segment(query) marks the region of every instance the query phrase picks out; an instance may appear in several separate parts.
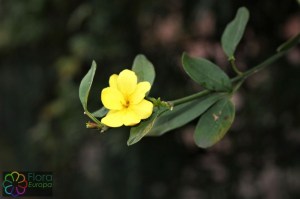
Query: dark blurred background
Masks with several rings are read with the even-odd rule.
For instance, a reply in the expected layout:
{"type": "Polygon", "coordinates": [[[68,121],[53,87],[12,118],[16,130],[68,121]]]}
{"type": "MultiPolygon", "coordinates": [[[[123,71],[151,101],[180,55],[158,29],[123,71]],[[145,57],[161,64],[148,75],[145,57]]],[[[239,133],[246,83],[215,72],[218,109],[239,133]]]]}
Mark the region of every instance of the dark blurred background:
{"type": "Polygon", "coordinates": [[[129,134],[129,128],[120,128],[101,134],[97,131],[85,129],[85,123],[89,120],[84,115],[78,96],[78,88],[81,79],[88,70],[93,59],[99,64],[89,102],[90,111],[102,107],[99,97],[102,88],[107,86],[109,76],[131,66],[136,54],[143,53],[151,60],[156,68],[156,80],[152,90],[152,95],[169,101],[198,91],[199,87],[192,82],[183,71],[179,58],[184,50],[191,55],[205,57],[220,65],[232,78],[234,75],[219,44],[221,35],[226,25],[234,16],[239,6],[246,6],[250,11],[251,17],[243,39],[237,50],[237,63],[242,70],[247,70],[274,53],[277,46],[300,31],[299,0],[276,1],[272,0],[222,0],[164,0],[160,1],[146,0],[86,0],[0,0],[0,171],[16,170],[23,171],[53,171],[55,182],[53,198],[126,199],[232,199],[236,198],[247,199],[279,199],[300,198],[300,95],[299,91],[300,79],[300,51],[299,46],[290,51],[287,55],[263,71],[248,79],[233,99],[236,105],[237,112],[234,124],[230,131],[221,142],[211,148],[204,150],[196,147],[192,138],[195,125],[197,121],[157,138],[145,138],[137,144],[129,147],[125,144],[129,134]]]}

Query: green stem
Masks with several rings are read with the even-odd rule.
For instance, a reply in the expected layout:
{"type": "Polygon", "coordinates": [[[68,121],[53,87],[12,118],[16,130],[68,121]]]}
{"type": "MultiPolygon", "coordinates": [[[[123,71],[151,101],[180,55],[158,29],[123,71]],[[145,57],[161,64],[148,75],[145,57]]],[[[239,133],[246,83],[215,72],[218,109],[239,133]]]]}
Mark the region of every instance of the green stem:
{"type": "Polygon", "coordinates": [[[103,124],[95,117],[88,111],[87,110],[83,113],[86,115],[92,120],[100,127],[103,127],[103,124]]]}
{"type": "Polygon", "coordinates": [[[244,75],[243,74],[237,67],[235,62],[235,58],[231,58],[233,59],[230,59],[230,62],[233,69],[238,76],[244,75]]]}
{"type": "Polygon", "coordinates": [[[233,88],[232,93],[235,93],[240,87],[244,82],[246,79],[247,78],[243,78],[241,79],[235,84],[233,88]]]}
{"type": "Polygon", "coordinates": [[[206,90],[190,95],[176,100],[170,101],[169,102],[172,106],[176,106],[182,104],[193,100],[206,95],[212,92],[213,91],[206,90]]]}
{"type": "Polygon", "coordinates": [[[283,56],[286,52],[287,51],[283,51],[283,52],[278,53],[270,57],[266,60],[260,64],[250,69],[242,74],[243,75],[237,76],[231,79],[231,82],[234,83],[242,79],[245,79],[254,74],[265,68],[265,67],[270,65],[270,64],[274,62],[283,56]]]}

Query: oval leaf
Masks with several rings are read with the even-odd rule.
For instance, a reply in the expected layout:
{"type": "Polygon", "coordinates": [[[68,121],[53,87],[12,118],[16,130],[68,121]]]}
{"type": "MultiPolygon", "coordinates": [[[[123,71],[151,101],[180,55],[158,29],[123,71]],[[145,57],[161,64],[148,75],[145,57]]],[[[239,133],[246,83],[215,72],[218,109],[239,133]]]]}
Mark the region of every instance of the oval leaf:
{"type": "Polygon", "coordinates": [[[142,138],[148,134],[148,133],[152,128],[158,116],[169,109],[165,108],[167,107],[156,107],[152,114],[148,119],[144,120],[136,126],[132,127],[130,131],[130,135],[128,140],[127,143],[128,146],[136,143],[142,139],[142,138]]]}
{"type": "Polygon", "coordinates": [[[173,110],[169,110],[165,112],[160,116],[157,119],[153,127],[147,135],[148,136],[159,136],[167,132],[180,127],[184,125],[198,117],[202,114],[211,106],[219,100],[225,95],[221,93],[216,93],[208,96],[203,97],[174,107],[173,110]]]}
{"type": "Polygon", "coordinates": [[[245,29],[246,26],[249,19],[249,12],[247,8],[243,7],[239,8],[235,17],[226,27],[222,35],[221,39],[222,47],[225,53],[229,58],[230,59],[234,59],[234,53],[236,49],[236,48],[240,41],[244,33],[245,29]]]}
{"type": "Polygon", "coordinates": [[[80,84],[79,91],[79,97],[82,104],[84,110],[87,110],[87,103],[90,90],[92,84],[96,69],[97,66],[95,61],[93,61],[90,69],[86,75],[85,75],[80,84]]]}
{"type": "Polygon", "coordinates": [[[211,146],[220,141],[229,129],[234,119],[235,114],[235,110],[234,106],[230,100],[227,97],[222,99],[215,104],[210,108],[209,108],[207,112],[202,115],[197,124],[194,136],[194,139],[197,145],[202,148],[206,148],[211,146]]]}
{"type": "Polygon", "coordinates": [[[144,55],[140,54],[136,56],[133,63],[132,70],[136,73],[139,82],[146,81],[147,81],[152,85],[154,81],[155,77],[155,70],[153,65],[144,55]]]}
{"type": "Polygon", "coordinates": [[[232,90],[232,86],[231,82],[229,78],[218,66],[207,60],[202,58],[194,58],[189,56],[185,53],[183,53],[182,60],[183,66],[185,71],[194,81],[198,83],[205,88],[209,90],[218,91],[225,91],[229,92],[232,90]]]}

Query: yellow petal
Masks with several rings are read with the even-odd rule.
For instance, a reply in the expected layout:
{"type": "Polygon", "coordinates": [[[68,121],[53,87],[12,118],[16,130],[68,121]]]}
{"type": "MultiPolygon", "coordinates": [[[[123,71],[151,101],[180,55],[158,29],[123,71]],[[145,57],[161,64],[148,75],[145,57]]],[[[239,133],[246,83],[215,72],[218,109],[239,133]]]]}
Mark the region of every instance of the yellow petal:
{"type": "Polygon", "coordinates": [[[123,125],[124,110],[123,112],[123,110],[119,111],[114,111],[112,110],[108,112],[106,116],[101,119],[101,122],[106,125],[110,127],[119,127],[123,125]]]}
{"type": "Polygon", "coordinates": [[[153,104],[150,102],[146,100],[142,100],[139,104],[134,105],[130,105],[130,109],[134,111],[141,119],[145,119],[151,116],[151,115],[153,111],[153,104]]]}
{"type": "Polygon", "coordinates": [[[151,86],[151,84],[150,83],[145,81],[146,82],[142,82],[138,83],[138,84],[134,92],[134,94],[133,92],[129,98],[130,100],[131,105],[132,104],[137,104],[141,102],[145,97],[146,93],[150,90],[151,86]]]}
{"type": "Polygon", "coordinates": [[[119,91],[125,96],[129,96],[130,95],[135,91],[137,84],[137,77],[134,72],[129,70],[125,69],[119,75],[117,79],[117,83],[119,91]]]}
{"type": "Polygon", "coordinates": [[[141,120],[141,119],[138,114],[133,111],[134,110],[127,109],[125,112],[123,119],[123,122],[125,126],[132,126],[138,124],[141,120]]]}
{"type": "Polygon", "coordinates": [[[123,104],[125,104],[126,103],[124,98],[122,94],[116,89],[111,87],[106,87],[108,88],[103,89],[101,93],[101,100],[104,106],[108,109],[116,110],[120,110],[123,109],[123,104]]]}
{"type": "Polygon", "coordinates": [[[110,76],[109,82],[109,86],[113,88],[118,89],[117,86],[117,81],[118,75],[114,74],[110,76]]]}

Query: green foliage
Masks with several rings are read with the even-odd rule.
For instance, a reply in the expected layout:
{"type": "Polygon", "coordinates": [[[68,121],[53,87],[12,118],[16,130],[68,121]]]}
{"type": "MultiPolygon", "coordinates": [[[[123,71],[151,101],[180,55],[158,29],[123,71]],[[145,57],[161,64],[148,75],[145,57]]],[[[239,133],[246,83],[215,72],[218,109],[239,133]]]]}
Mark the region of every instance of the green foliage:
{"type": "Polygon", "coordinates": [[[189,56],[185,53],[183,53],[182,59],[182,63],[185,71],[194,81],[198,83],[205,88],[209,90],[216,91],[226,91],[231,92],[232,88],[231,82],[229,78],[218,66],[207,60],[202,58],[194,58],[189,56]]]}
{"type": "Polygon", "coordinates": [[[209,147],[215,144],[222,139],[230,127],[234,119],[235,114],[235,110],[234,106],[230,100],[229,98],[225,97],[212,106],[208,111],[203,114],[199,120],[198,124],[197,124],[194,136],[195,143],[200,147],[205,148],[209,147]]]}
{"type": "Polygon", "coordinates": [[[85,75],[80,84],[79,91],[79,97],[82,104],[84,110],[86,111],[87,109],[87,103],[89,95],[90,90],[91,88],[95,73],[97,66],[95,61],[93,61],[93,62],[90,69],[86,75],[85,75]]]}
{"type": "Polygon", "coordinates": [[[240,8],[239,8],[237,13],[233,21],[228,24],[225,29],[221,38],[221,41],[223,49],[226,54],[230,60],[234,60],[234,55],[236,48],[240,41],[244,33],[249,17],[249,12],[246,7],[242,7],[240,8]]]}
{"type": "MultiPolygon", "coordinates": [[[[249,13],[247,9],[242,6],[238,11],[233,21],[228,24],[221,38],[222,46],[229,59],[233,69],[237,72],[238,76],[230,80],[226,73],[218,66],[210,61],[203,58],[195,58],[183,53],[182,58],[182,64],[185,71],[191,79],[203,87],[204,91],[172,101],[166,102],[153,98],[147,98],[153,103],[154,107],[152,115],[131,128],[129,138],[126,144],[132,145],[138,142],[145,136],[160,136],[167,132],[180,127],[199,117],[200,117],[195,130],[194,139],[197,146],[204,148],[210,147],[220,141],[227,132],[234,121],[235,109],[230,99],[233,93],[239,88],[246,78],[252,75],[278,59],[288,50],[297,44],[300,38],[300,34],[283,44],[278,49],[279,52],[255,67],[243,73],[239,71],[234,61],[234,53],[244,33],[245,28],[249,18],[249,13]]],[[[108,128],[102,124],[95,117],[101,118],[107,114],[108,110],[104,107],[91,114],[87,110],[87,101],[95,73],[97,63],[93,62],[91,68],[81,82],[79,90],[79,96],[84,109],[87,115],[95,122],[98,129],[103,131],[108,128]]],[[[132,70],[136,73],[139,82],[143,81],[147,81],[153,84],[155,77],[155,72],[153,64],[142,54],[136,56],[133,63],[132,70]]]]}
{"type": "Polygon", "coordinates": [[[130,131],[130,135],[128,141],[127,140],[127,145],[131,145],[136,143],[141,140],[144,136],[146,136],[153,127],[154,124],[159,116],[164,112],[168,110],[168,108],[166,107],[161,106],[155,108],[151,116],[147,119],[142,122],[136,126],[132,127],[130,131]]]}
{"type": "Polygon", "coordinates": [[[198,117],[202,114],[211,106],[223,96],[224,96],[224,93],[215,93],[208,95],[198,99],[193,100],[189,102],[184,103],[174,107],[172,110],[169,110],[162,114],[156,121],[153,127],[148,134],[150,136],[160,136],[167,132],[180,127],[188,123],[198,117]]]}
{"type": "Polygon", "coordinates": [[[139,82],[146,81],[147,81],[152,85],[154,81],[155,77],[155,72],[153,64],[144,56],[144,55],[140,54],[136,56],[133,63],[132,70],[136,73],[139,82]]]}

